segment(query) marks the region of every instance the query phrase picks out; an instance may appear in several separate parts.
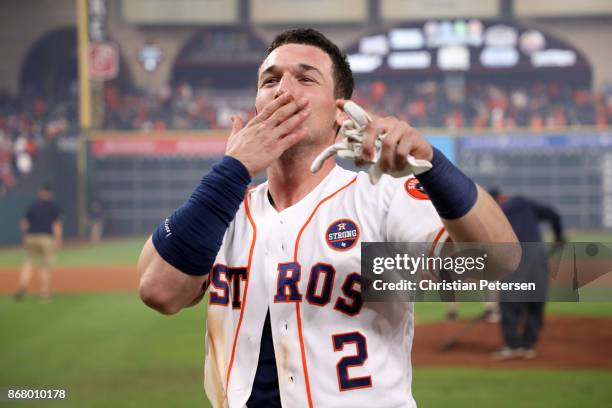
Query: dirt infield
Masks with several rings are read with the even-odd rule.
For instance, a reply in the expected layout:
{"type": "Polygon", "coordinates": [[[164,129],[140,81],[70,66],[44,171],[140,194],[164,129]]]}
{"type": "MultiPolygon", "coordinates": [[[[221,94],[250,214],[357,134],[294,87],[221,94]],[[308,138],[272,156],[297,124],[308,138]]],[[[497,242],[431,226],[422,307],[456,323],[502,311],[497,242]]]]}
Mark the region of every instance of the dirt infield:
{"type": "MultiPolygon", "coordinates": [[[[137,275],[135,266],[105,266],[101,267],[91,266],[81,266],[77,267],[56,267],[52,269],[52,293],[93,293],[106,292],[135,291],[138,283],[137,275]]],[[[0,293],[10,293],[14,292],[17,286],[19,272],[19,268],[5,268],[0,268],[0,293]]],[[[39,288],[39,276],[34,274],[30,287],[30,292],[37,293],[39,288]]]]}
{"type": "MultiPolygon", "coordinates": [[[[467,321],[442,322],[433,324],[417,324],[412,359],[414,366],[455,366],[472,367],[554,368],[612,369],[612,355],[609,351],[612,343],[612,319],[593,318],[589,317],[547,316],[544,330],[536,349],[538,356],[533,360],[516,360],[497,362],[491,360],[488,355],[501,345],[499,325],[483,322],[478,323],[462,337],[456,345],[448,351],[442,351],[442,345],[466,325],[467,321]]],[[[135,266],[99,267],[58,267],[53,269],[52,287],[53,293],[90,293],[130,291],[136,291],[138,281],[135,266]]],[[[0,293],[12,293],[17,285],[19,268],[0,268],[0,293]]],[[[34,276],[30,292],[38,292],[38,277],[34,276]]]]}
{"type": "Polygon", "coordinates": [[[506,367],[523,368],[554,368],[612,369],[612,355],[609,348],[612,343],[612,319],[593,318],[589,317],[547,316],[541,338],[536,347],[537,355],[533,360],[518,359],[500,362],[493,361],[489,357],[490,353],[499,348],[502,343],[499,325],[482,321],[478,323],[460,339],[456,345],[447,351],[442,351],[443,345],[466,325],[467,321],[444,322],[433,324],[416,325],[412,359],[414,366],[470,366],[502,368],[506,367]]]}

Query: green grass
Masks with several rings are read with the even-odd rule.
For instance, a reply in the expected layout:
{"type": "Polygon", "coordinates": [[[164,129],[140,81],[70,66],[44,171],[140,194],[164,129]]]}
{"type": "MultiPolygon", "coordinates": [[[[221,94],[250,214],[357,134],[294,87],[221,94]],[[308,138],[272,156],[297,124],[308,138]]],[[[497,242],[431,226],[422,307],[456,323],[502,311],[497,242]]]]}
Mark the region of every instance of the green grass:
{"type": "Polygon", "coordinates": [[[572,242],[612,242],[612,231],[571,231],[567,233],[568,240],[572,242]]]}
{"type": "MultiPolygon", "coordinates": [[[[58,252],[55,265],[60,266],[87,266],[91,265],[102,266],[129,265],[135,265],[146,238],[142,237],[107,241],[95,245],[89,244],[83,244],[65,247],[58,252]]],[[[0,267],[20,266],[25,256],[23,250],[18,248],[0,250],[0,267]]]]}
{"type": "Polygon", "coordinates": [[[19,304],[6,296],[0,297],[0,368],[0,386],[14,387],[66,388],[71,395],[61,406],[78,407],[131,407],[206,406],[202,385],[204,323],[205,319],[203,306],[188,309],[173,317],[162,316],[144,306],[135,294],[57,295],[51,304],[42,304],[35,298],[27,298],[19,304]]]}
{"type": "MultiPolygon", "coordinates": [[[[202,387],[204,346],[205,308],[201,306],[185,310],[173,317],[161,316],[142,305],[135,294],[101,294],[97,295],[57,295],[51,304],[42,304],[35,298],[27,298],[21,303],[15,303],[9,296],[0,296],[0,387],[68,388],[68,400],[49,406],[88,407],[163,407],[208,406],[202,387]]],[[[609,385],[612,381],[612,372],[581,370],[509,370],[452,367],[448,368],[415,368],[413,391],[421,407],[541,407],[607,406],[612,396],[609,385]]],[[[57,263],[62,266],[113,265],[134,265],[144,242],[144,238],[103,242],[94,246],[65,247],[59,254],[57,263]]],[[[612,316],[612,303],[548,303],[546,313],[585,316],[612,316]]],[[[442,303],[416,303],[418,323],[434,322],[445,317],[446,305],[442,303]]],[[[0,250],[0,266],[19,266],[24,258],[20,249],[0,250]]],[[[612,242],[608,234],[572,234],[573,241],[612,242]]],[[[474,316],[482,310],[482,304],[476,303],[461,303],[459,308],[461,317],[474,316]]],[[[10,404],[0,400],[0,406],[29,406],[22,403],[10,404]]]]}
{"type": "Polygon", "coordinates": [[[612,381],[612,372],[583,370],[530,370],[455,368],[415,368],[413,379],[413,392],[418,405],[425,407],[481,407],[510,408],[553,407],[557,408],[590,407],[600,407],[609,406],[612,395],[610,388],[612,381]]]}
{"type": "MultiPolygon", "coordinates": [[[[165,407],[208,406],[202,387],[204,345],[205,307],[189,308],[172,317],[162,316],[142,305],[135,294],[101,294],[97,295],[57,295],[51,304],[42,304],[34,296],[16,304],[9,296],[0,296],[0,387],[14,387],[67,388],[70,397],[56,406],[79,407],[165,407]]],[[[425,407],[449,406],[460,407],[486,406],[505,407],[536,407],[605,406],[611,396],[609,385],[612,380],[612,372],[568,370],[500,370],[456,368],[416,368],[414,378],[414,393],[419,405],[425,407]]],[[[445,305],[438,303],[418,303],[416,308],[420,323],[439,319],[444,316],[445,305]]],[[[572,313],[597,314],[605,309],[611,314],[609,305],[595,304],[556,304],[550,307],[572,313]]],[[[480,303],[461,304],[462,315],[478,313],[480,303]]],[[[17,408],[25,404],[14,404],[17,408]]]]}

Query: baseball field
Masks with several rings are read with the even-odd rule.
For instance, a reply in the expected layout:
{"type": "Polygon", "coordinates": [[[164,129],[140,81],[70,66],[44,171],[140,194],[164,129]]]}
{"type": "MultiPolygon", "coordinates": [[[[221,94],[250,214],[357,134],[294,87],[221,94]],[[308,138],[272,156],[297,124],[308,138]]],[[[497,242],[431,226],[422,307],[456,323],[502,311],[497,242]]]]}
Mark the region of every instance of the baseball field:
{"type": "MultiPolygon", "coordinates": [[[[0,389],[66,389],[67,399],[49,403],[53,406],[88,407],[126,407],[209,406],[202,388],[206,308],[204,303],[171,317],[163,316],[145,307],[136,294],[137,279],[135,265],[144,238],[103,242],[99,245],[69,245],[59,252],[53,279],[53,302],[43,304],[36,294],[38,283],[35,275],[31,295],[17,303],[10,295],[15,287],[23,255],[20,249],[7,249],[0,252],[0,389]]],[[[493,363],[487,355],[500,345],[498,325],[484,322],[478,323],[450,351],[441,351],[441,345],[466,324],[466,320],[444,322],[445,304],[421,303],[416,304],[417,324],[413,355],[414,369],[413,392],[421,407],[595,407],[608,406],[612,396],[612,303],[551,303],[547,305],[547,320],[536,359],[493,363]]],[[[461,319],[467,319],[482,311],[479,303],[465,303],[460,306],[461,319]]],[[[612,241],[612,237],[591,234],[573,237],[575,241],[612,241]]],[[[0,406],[30,407],[28,403],[0,400],[0,406]]]]}

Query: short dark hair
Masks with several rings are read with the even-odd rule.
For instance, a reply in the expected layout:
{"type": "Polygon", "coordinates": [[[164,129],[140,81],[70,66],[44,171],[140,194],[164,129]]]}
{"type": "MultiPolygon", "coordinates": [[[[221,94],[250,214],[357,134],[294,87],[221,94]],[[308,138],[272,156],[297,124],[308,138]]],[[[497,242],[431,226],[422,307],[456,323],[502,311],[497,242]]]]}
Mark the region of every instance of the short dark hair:
{"type": "Polygon", "coordinates": [[[274,50],[282,45],[291,44],[302,44],[316,47],[328,54],[332,62],[334,83],[334,93],[337,98],[351,99],[354,87],[354,81],[351,69],[346,56],[337,46],[320,32],[311,28],[304,29],[292,29],[284,31],[275,37],[269,46],[266,52],[266,57],[274,50]]]}
{"type": "Polygon", "coordinates": [[[52,187],[50,183],[44,183],[40,186],[39,190],[42,191],[51,193],[53,191],[52,187]]]}

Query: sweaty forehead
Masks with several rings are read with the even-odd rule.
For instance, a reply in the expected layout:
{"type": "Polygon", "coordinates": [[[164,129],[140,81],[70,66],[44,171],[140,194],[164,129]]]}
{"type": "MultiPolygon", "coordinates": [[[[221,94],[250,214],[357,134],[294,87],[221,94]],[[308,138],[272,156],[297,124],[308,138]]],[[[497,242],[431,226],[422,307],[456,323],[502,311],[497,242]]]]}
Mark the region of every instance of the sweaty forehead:
{"type": "Polygon", "coordinates": [[[291,69],[295,69],[301,65],[309,65],[318,69],[322,74],[331,79],[332,75],[332,64],[330,56],[319,48],[314,46],[301,44],[287,44],[279,47],[272,51],[262,63],[259,69],[258,77],[267,69],[272,66],[280,70],[291,69]]]}

